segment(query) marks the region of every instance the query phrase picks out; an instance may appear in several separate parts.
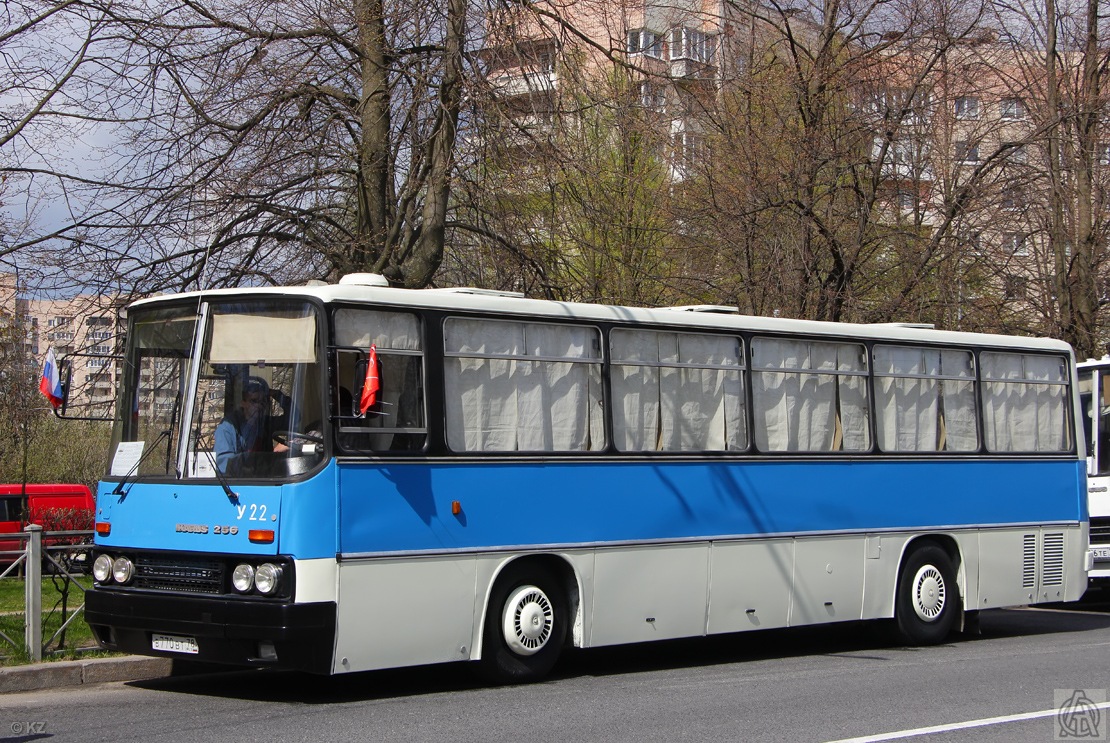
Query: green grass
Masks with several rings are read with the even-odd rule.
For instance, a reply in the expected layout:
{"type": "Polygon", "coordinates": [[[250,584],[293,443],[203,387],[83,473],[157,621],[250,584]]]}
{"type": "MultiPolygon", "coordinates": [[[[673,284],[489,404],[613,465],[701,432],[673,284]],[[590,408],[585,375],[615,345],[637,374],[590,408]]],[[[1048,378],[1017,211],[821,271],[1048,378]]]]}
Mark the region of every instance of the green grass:
{"type": "MultiPolygon", "coordinates": [[[[25,585],[23,578],[9,577],[0,580],[0,631],[21,646],[24,638],[24,607],[25,585]]],[[[88,657],[87,649],[96,647],[90,628],[80,616],[66,628],[64,647],[59,647],[59,639],[55,639],[47,649],[44,660],[72,659],[78,655],[88,657]]],[[[43,641],[49,639],[59,628],[64,621],[61,611],[61,593],[58,588],[63,584],[60,578],[56,581],[50,577],[42,578],[42,591],[43,641]]],[[[0,637],[0,667],[27,663],[31,660],[23,647],[15,648],[0,637]]],[[[70,586],[67,607],[68,615],[84,603],[83,591],[76,586],[70,586]]],[[[89,576],[78,577],[79,584],[87,588],[93,583],[89,576]]]]}
{"type": "MultiPolygon", "coordinates": [[[[25,588],[25,583],[22,578],[9,576],[0,580],[0,613],[15,612],[22,612],[24,608],[25,588]]],[[[61,595],[56,586],[61,584],[61,579],[56,583],[52,577],[44,577],[42,581],[42,604],[44,612],[54,605],[60,599],[61,595]]],[[[82,591],[75,586],[70,588],[69,606],[73,608],[75,597],[77,606],[83,603],[82,591]]],[[[86,589],[92,586],[93,582],[91,576],[80,576],[76,579],[86,589]]]]}

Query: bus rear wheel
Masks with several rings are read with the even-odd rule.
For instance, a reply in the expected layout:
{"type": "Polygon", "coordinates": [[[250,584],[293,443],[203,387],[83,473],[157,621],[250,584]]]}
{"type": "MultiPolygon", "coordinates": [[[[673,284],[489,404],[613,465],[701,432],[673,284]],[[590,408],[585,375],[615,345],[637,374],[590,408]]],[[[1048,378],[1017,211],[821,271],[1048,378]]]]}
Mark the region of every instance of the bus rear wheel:
{"type": "Polygon", "coordinates": [[[485,678],[500,683],[523,683],[538,680],[549,672],[559,657],[566,635],[567,607],[558,583],[550,571],[535,565],[522,567],[510,566],[498,580],[492,593],[483,632],[483,648],[480,668],[485,678]]]}
{"type": "Polygon", "coordinates": [[[895,614],[898,630],[903,639],[913,645],[928,645],[941,643],[952,631],[961,609],[954,569],[951,560],[945,551],[934,543],[913,550],[906,559],[902,567],[899,579],[896,600],[895,614]]]}

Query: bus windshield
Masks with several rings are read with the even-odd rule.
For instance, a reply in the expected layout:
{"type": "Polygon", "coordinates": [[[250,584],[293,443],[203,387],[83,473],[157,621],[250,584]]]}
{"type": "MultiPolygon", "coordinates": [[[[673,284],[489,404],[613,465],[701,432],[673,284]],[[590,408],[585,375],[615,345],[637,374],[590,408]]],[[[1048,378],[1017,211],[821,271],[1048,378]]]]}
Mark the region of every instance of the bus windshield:
{"type": "Polygon", "coordinates": [[[131,321],[124,392],[114,437],[110,476],[133,477],[259,479],[295,476],[313,469],[324,457],[322,369],[318,347],[317,311],[307,302],[252,300],[179,308],[135,311],[131,321]]]}

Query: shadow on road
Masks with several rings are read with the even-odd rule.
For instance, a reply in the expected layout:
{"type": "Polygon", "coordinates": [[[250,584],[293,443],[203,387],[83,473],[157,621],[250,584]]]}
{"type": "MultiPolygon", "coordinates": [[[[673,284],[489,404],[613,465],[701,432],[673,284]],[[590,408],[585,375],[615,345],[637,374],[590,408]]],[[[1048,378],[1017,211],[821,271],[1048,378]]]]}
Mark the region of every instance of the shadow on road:
{"type": "MultiPolygon", "coordinates": [[[[907,647],[898,641],[889,622],[856,622],[814,627],[771,630],[565,652],[549,681],[658,671],[676,668],[692,668],[814,655],[845,655],[862,659],[887,659],[891,653],[930,652],[928,648],[907,647]]],[[[327,677],[287,671],[229,670],[219,666],[185,662],[175,664],[175,674],[169,678],[132,682],[133,686],[166,692],[294,704],[334,704],[483,689],[490,686],[476,677],[470,663],[460,663],[366,672],[327,677]]],[[[980,634],[953,635],[952,643],[977,642],[1014,637],[1090,631],[1110,627],[1110,613],[1087,605],[1067,604],[1058,608],[989,610],[980,613],[980,634]]]]}

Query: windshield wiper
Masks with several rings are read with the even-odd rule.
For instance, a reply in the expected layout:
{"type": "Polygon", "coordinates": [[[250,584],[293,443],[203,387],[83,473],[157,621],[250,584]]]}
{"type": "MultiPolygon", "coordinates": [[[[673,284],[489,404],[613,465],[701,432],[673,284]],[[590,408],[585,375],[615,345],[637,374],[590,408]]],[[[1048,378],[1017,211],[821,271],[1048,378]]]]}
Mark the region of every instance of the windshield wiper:
{"type": "Polygon", "coordinates": [[[207,450],[204,452],[207,457],[219,482],[230,501],[234,504],[238,504],[238,496],[231,488],[224,474],[220,470],[215,460],[212,452],[207,450]]]}
{"type": "Polygon", "coordinates": [[[136,474],[141,464],[145,461],[147,457],[157,449],[159,443],[164,439],[168,439],[171,435],[170,431],[166,430],[159,434],[136,462],[121,478],[117,486],[113,489],[112,494],[126,496],[124,487],[128,482],[129,478],[136,474]]]}

